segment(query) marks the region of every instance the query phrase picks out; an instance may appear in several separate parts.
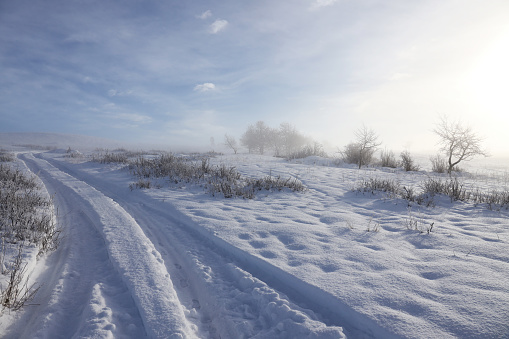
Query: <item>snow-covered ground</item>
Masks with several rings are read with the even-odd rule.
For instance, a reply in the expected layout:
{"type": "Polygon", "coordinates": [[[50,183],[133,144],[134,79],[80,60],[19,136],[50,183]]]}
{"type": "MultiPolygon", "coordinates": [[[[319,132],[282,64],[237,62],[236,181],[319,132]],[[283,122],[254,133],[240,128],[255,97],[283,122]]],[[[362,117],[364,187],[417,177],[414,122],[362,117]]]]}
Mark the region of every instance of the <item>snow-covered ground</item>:
{"type": "MultiPolygon", "coordinates": [[[[210,162],[234,166],[246,176],[260,177],[268,174],[299,178],[309,189],[305,192],[260,192],[254,200],[213,197],[197,186],[179,187],[164,185],[159,189],[129,190],[129,184],[135,180],[121,165],[105,165],[65,158],[64,152],[52,151],[43,153],[18,153],[18,159],[41,178],[50,194],[54,194],[60,222],[66,233],[59,249],[36,264],[32,277],[43,284],[32,305],[17,313],[0,316],[0,333],[8,338],[343,338],[509,338],[509,223],[507,210],[492,211],[483,206],[437,198],[435,207],[426,207],[378,194],[355,193],[351,189],[361,180],[367,178],[391,178],[406,186],[417,187],[431,173],[382,169],[357,169],[347,166],[335,167],[329,159],[311,158],[291,162],[271,157],[241,154],[215,157],[210,162]],[[432,232],[425,232],[432,223],[432,232]]],[[[461,178],[468,185],[486,190],[509,189],[507,170],[478,167],[461,178]]]]}

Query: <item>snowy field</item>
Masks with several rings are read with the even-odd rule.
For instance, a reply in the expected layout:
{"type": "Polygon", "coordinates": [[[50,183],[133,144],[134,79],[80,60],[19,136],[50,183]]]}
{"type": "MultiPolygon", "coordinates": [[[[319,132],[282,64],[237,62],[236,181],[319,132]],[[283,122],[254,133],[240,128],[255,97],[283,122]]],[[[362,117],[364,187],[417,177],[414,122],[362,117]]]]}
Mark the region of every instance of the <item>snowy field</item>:
{"type": "MultiPolygon", "coordinates": [[[[233,166],[246,177],[260,178],[267,175],[298,178],[306,187],[306,192],[260,191],[254,199],[227,199],[207,193],[200,185],[171,184],[159,179],[158,188],[130,190],[129,185],[136,180],[123,165],[91,162],[83,158],[67,158],[65,151],[18,152],[17,165],[39,176],[58,209],[58,219],[64,230],[63,242],[56,251],[36,261],[32,256],[31,279],[42,285],[32,304],[17,312],[4,311],[0,319],[0,332],[3,338],[459,338],[509,338],[509,212],[506,207],[489,209],[483,204],[455,201],[443,196],[434,197],[432,206],[427,207],[382,193],[361,193],[354,190],[361,182],[371,179],[389,179],[416,190],[433,173],[370,168],[360,170],[348,165],[335,165],[331,159],[316,158],[288,161],[274,157],[242,154],[217,156],[210,160],[211,164],[233,166]]],[[[490,168],[481,162],[467,164],[459,178],[469,189],[509,191],[509,169],[499,162],[490,168]]]]}

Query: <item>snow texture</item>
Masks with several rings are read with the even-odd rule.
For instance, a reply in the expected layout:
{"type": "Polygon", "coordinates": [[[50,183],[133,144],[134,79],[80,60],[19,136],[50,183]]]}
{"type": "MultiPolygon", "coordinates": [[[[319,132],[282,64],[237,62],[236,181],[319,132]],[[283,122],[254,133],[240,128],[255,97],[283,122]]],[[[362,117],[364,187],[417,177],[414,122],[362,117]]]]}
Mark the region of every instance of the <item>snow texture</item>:
{"type": "MultiPolygon", "coordinates": [[[[65,232],[64,241],[57,251],[33,264],[32,278],[44,283],[33,304],[18,313],[0,317],[0,332],[7,338],[345,338],[509,338],[509,230],[507,210],[492,211],[483,206],[436,197],[436,207],[426,207],[378,194],[352,192],[353,185],[365,178],[392,178],[403,185],[416,187],[430,174],[424,171],[408,173],[397,170],[355,169],[348,166],[332,166],[327,159],[313,158],[291,162],[270,157],[247,155],[223,156],[212,159],[212,163],[233,165],[246,176],[259,177],[269,174],[296,177],[309,188],[306,192],[260,192],[254,200],[212,197],[197,186],[175,187],[162,182],[161,189],[130,190],[129,185],[133,180],[123,166],[67,160],[60,151],[18,154],[18,158],[43,181],[49,193],[53,194],[65,232]],[[418,232],[433,224],[432,232],[418,232]]],[[[486,190],[508,188],[507,172],[485,175],[481,172],[461,178],[469,185],[486,190]]]]}

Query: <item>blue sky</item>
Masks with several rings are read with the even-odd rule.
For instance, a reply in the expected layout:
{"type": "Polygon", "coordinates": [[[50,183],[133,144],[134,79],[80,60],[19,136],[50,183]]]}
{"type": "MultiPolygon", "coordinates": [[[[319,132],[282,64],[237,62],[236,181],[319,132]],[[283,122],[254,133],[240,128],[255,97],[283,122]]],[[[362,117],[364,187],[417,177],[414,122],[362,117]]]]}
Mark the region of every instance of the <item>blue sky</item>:
{"type": "Polygon", "coordinates": [[[486,145],[494,155],[508,152],[509,94],[509,1],[438,1],[316,0],[274,1],[170,1],[17,0],[0,2],[0,132],[54,132],[91,135],[125,141],[197,147],[209,145],[211,136],[220,144],[225,133],[239,137],[249,124],[262,120],[275,128],[282,122],[291,122],[302,132],[332,147],[342,146],[353,139],[353,131],[363,124],[376,130],[386,147],[397,150],[423,151],[437,149],[432,131],[440,113],[461,119],[486,137],[486,145]]]}

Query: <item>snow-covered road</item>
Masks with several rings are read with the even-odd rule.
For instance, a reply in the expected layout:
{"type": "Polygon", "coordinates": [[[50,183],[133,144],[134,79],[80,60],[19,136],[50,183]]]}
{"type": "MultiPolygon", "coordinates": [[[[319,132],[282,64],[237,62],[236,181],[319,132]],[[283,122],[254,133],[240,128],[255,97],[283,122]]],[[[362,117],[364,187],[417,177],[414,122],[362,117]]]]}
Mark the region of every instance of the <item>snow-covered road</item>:
{"type": "Polygon", "coordinates": [[[28,309],[6,337],[49,338],[95,337],[100,338],[192,338],[299,337],[340,338],[344,336],[338,320],[328,307],[325,294],[269,264],[230,245],[213,235],[200,233],[198,228],[189,228],[193,223],[168,205],[149,199],[138,192],[125,193],[127,188],[75,171],[61,163],[51,163],[39,156],[27,154],[19,156],[33,172],[39,175],[49,192],[54,194],[61,222],[66,230],[62,245],[46,264],[38,279],[44,281],[44,286],[37,298],[38,306],[28,309]],[[278,287],[298,298],[296,304],[284,294],[255,276],[266,277],[278,287]],[[326,318],[310,309],[323,311],[326,318]],[[297,306],[307,302],[308,308],[297,306]]]}

